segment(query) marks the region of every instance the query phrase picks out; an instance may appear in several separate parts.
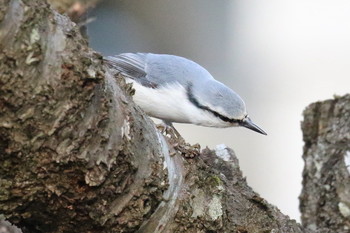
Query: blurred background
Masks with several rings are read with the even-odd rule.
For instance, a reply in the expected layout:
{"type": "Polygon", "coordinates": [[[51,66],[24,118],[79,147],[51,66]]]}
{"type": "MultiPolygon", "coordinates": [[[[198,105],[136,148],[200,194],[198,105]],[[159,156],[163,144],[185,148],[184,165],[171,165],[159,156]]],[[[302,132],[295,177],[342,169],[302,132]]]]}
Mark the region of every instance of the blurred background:
{"type": "Polygon", "coordinates": [[[144,0],[103,0],[88,16],[97,18],[87,26],[91,47],[105,55],[111,55],[127,52],[145,52],[175,54],[195,61],[203,66],[217,79],[235,90],[245,101],[252,120],[267,132],[269,136],[264,136],[243,128],[216,129],[175,123],[176,128],[189,143],[201,143],[202,149],[206,146],[213,148],[219,144],[225,144],[234,149],[249,184],[264,198],[279,208],[282,212],[299,221],[298,199],[301,189],[303,163],[302,158],[302,134],[300,127],[303,109],[310,103],[350,92],[350,1],[342,0],[327,1],[323,0],[252,0],[248,1],[228,0],[219,1],[205,0],[144,0]]]}

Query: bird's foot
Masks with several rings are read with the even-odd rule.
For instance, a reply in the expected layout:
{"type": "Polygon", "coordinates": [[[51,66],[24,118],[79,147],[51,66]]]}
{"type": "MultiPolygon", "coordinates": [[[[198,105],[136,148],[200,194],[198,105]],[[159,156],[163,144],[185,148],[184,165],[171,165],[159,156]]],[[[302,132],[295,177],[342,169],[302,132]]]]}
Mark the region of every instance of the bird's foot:
{"type": "Polygon", "coordinates": [[[183,157],[188,158],[193,158],[199,155],[200,153],[200,146],[198,143],[193,145],[189,144],[185,140],[180,134],[174,127],[171,123],[167,122],[163,122],[163,123],[157,125],[158,130],[163,134],[168,142],[172,147],[171,152],[170,150],[170,155],[173,156],[178,153],[182,155],[183,157]]]}
{"type": "Polygon", "coordinates": [[[188,158],[193,158],[199,155],[200,153],[200,145],[198,144],[190,145],[192,144],[187,143],[184,139],[179,133],[173,126],[171,123],[165,122],[157,125],[158,130],[163,134],[168,142],[172,147],[171,151],[170,152],[171,156],[173,156],[177,153],[180,153],[183,157],[188,158]]]}
{"type": "Polygon", "coordinates": [[[176,130],[172,124],[173,123],[165,122],[163,120],[163,122],[157,125],[156,126],[159,131],[164,135],[169,138],[172,139],[179,141],[185,141],[178,131],[176,130]]]}

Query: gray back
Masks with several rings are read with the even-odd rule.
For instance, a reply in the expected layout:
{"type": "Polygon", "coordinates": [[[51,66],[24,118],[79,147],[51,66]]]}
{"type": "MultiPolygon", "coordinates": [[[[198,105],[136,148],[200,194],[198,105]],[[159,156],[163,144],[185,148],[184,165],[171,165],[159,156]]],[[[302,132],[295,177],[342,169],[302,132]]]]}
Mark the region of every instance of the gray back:
{"type": "Polygon", "coordinates": [[[201,66],[194,62],[185,58],[172,55],[144,53],[125,53],[115,56],[110,56],[105,58],[106,63],[113,68],[119,70],[123,75],[151,88],[158,88],[162,86],[170,85],[176,82],[182,85],[188,91],[191,89],[192,94],[198,101],[201,104],[208,107],[229,118],[236,119],[241,119],[246,113],[245,104],[238,94],[223,84],[215,80],[209,72],[201,66]]]}

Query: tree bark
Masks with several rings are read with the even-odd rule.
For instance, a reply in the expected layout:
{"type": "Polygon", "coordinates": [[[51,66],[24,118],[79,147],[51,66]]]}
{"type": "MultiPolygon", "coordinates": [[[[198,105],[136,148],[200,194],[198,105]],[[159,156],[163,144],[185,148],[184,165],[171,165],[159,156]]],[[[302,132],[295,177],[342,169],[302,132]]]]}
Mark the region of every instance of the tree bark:
{"type": "Polygon", "coordinates": [[[219,145],[215,150],[204,149],[199,156],[191,159],[183,159],[199,152],[197,148],[172,138],[165,137],[157,131],[153,123],[132,101],[132,88],[124,83],[123,78],[104,67],[101,55],[91,50],[77,28],[68,18],[53,11],[44,0],[7,0],[0,2],[0,184],[0,215],[21,228],[23,232],[310,232],[283,214],[275,207],[269,204],[248,186],[239,168],[238,160],[231,149],[219,145]]]}
{"type": "Polygon", "coordinates": [[[303,157],[305,162],[305,166],[303,174],[303,190],[300,199],[301,203],[300,206],[302,213],[302,222],[305,227],[320,232],[350,232],[350,166],[350,95],[349,95],[322,102],[318,102],[310,105],[304,112],[304,120],[302,124],[304,142],[305,142],[303,157]]]}
{"type": "Polygon", "coordinates": [[[121,89],[111,74],[103,69],[101,56],[88,48],[85,41],[69,19],[50,10],[49,5],[43,1],[26,1],[15,0],[2,2],[1,9],[0,39],[1,43],[0,64],[1,75],[0,84],[0,104],[1,108],[0,125],[1,184],[0,205],[1,212],[14,224],[29,232],[90,232],[135,230],[143,221],[144,217],[150,214],[161,200],[163,192],[166,188],[166,174],[163,168],[163,161],[159,138],[151,121],[143,116],[121,89]]]}

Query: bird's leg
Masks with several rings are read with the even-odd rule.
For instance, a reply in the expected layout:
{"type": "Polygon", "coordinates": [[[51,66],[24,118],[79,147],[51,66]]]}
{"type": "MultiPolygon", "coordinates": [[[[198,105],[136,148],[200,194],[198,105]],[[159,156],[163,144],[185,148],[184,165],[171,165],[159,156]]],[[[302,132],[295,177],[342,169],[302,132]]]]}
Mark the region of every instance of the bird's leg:
{"type": "Polygon", "coordinates": [[[183,141],[184,141],[179,133],[173,126],[171,122],[165,121],[163,120],[161,123],[156,125],[157,129],[165,136],[165,138],[170,145],[173,145],[169,148],[169,152],[171,156],[173,156],[177,153],[175,148],[183,141]]]}
{"type": "Polygon", "coordinates": [[[162,123],[157,125],[157,128],[163,133],[170,136],[170,137],[182,140],[184,140],[178,131],[176,130],[171,122],[163,120],[162,123]]]}
{"type": "Polygon", "coordinates": [[[183,139],[179,132],[176,130],[172,123],[173,122],[163,121],[166,126],[167,126],[166,129],[166,133],[172,135],[173,135],[177,138],[179,139],[183,139]]]}
{"type": "Polygon", "coordinates": [[[171,122],[165,121],[163,120],[162,124],[157,125],[157,128],[164,134],[169,136],[165,139],[171,144],[173,148],[169,151],[171,155],[176,155],[174,154],[179,153],[182,155],[186,158],[193,158],[199,155],[200,153],[200,145],[198,144],[193,145],[193,146],[188,143],[186,143],[182,136],[180,134],[174,127],[171,122]]]}

